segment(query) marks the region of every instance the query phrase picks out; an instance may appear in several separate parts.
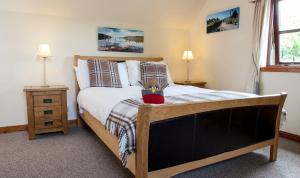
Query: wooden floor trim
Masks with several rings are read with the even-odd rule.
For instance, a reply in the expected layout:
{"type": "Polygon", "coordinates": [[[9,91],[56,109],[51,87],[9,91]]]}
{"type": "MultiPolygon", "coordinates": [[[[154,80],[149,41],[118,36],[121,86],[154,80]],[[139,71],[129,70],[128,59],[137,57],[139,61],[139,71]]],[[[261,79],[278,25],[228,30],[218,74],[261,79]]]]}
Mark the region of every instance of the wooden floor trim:
{"type": "MultiPolygon", "coordinates": [[[[0,134],[9,133],[21,131],[26,131],[27,129],[27,125],[18,125],[14,126],[10,126],[4,127],[0,127],[0,134]]],[[[69,127],[76,127],[77,125],[77,119],[73,120],[69,120],[68,123],[69,127]]]]}
{"type": "Polygon", "coordinates": [[[77,119],[73,120],[68,120],[68,126],[71,127],[77,127],[77,119]]]}
{"type": "Polygon", "coordinates": [[[16,126],[1,127],[0,128],[0,134],[7,133],[15,132],[19,131],[23,131],[27,130],[27,125],[18,125],[16,126]]]}
{"type": "Polygon", "coordinates": [[[282,137],[293,141],[300,142],[300,136],[298,135],[297,135],[290,133],[282,131],[279,132],[280,137],[282,137]]]}

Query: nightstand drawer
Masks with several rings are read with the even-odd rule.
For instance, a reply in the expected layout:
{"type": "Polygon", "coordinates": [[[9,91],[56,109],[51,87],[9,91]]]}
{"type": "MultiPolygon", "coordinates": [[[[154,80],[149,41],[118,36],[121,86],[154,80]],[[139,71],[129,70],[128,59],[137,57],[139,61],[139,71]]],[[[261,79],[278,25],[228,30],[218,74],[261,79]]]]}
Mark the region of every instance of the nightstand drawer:
{"type": "Polygon", "coordinates": [[[48,120],[43,120],[35,121],[35,129],[40,130],[40,129],[44,129],[55,128],[62,127],[62,121],[60,120],[56,120],[46,119],[48,120]]]}
{"type": "Polygon", "coordinates": [[[61,105],[61,95],[43,95],[39,96],[34,96],[34,106],[50,106],[61,105]]]}
{"type": "Polygon", "coordinates": [[[61,106],[54,106],[50,107],[34,107],[34,114],[35,120],[40,119],[49,119],[54,118],[61,117],[62,113],[61,106]]]}
{"type": "Polygon", "coordinates": [[[60,116],[52,116],[50,117],[36,117],[34,121],[36,122],[34,123],[38,122],[42,122],[48,120],[62,120],[62,117],[60,116]]]}

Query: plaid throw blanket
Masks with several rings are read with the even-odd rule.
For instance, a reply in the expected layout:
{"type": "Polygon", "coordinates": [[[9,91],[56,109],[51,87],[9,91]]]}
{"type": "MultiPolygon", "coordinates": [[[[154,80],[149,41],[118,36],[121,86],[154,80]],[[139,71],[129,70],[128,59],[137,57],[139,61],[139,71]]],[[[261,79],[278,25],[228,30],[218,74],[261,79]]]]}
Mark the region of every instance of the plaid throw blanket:
{"type": "MultiPolygon", "coordinates": [[[[123,164],[126,168],[127,162],[127,156],[135,152],[136,146],[136,125],[135,127],[137,117],[138,109],[139,105],[143,104],[142,99],[135,100],[133,99],[129,99],[122,101],[115,106],[112,110],[106,122],[106,129],[112,134],[118,137],[120,150],[119,153],[123,164]]],[[[172,104],[181,103],[196,102],[213,101],[231,99],[236,99],[247,98],[252,97],[257,95],[243,93],[222,91],[214,91],[216,92],[203,93],[191,94],[187,94],[175,96],[165,96],[165,104],[172,104]]]]}

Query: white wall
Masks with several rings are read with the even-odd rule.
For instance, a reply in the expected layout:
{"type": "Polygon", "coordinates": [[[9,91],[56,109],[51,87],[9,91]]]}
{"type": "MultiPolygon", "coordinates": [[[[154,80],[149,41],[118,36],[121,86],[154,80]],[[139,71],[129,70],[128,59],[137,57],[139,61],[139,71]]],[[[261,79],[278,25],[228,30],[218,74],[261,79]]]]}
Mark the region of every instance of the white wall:
{"type": "Polygon", "coordinates": [[[188,31],[183,29],[177,29],[158,26],[154,26],[150,23],[130,24],[123,21],[120,22],[113,19],[78,18],[62,17],[11,12],[0,11],[0,52],[1,56],[0,75],[0,127],[25,124],[27,123],[25,95],[22,90],[25,85],[42,85],[43,62],[37,58],[37,51],[40,43],[49,43],[52,51],[53,56],[47,64],[48,70],[48,84],[62,84],[67,85],[70,89],[68,93],[69,119],[76,119],[75,106],[75,80],[73,70],[73,55],[77,54],[84,55],[133,56],[164,57],[170,65],[171,71],[175,79],[184,79],[184,71],[181,67],[183,63],[180,59],[183,51],[187,46],[189,35],[188,31]],[[144,54],[117,53],[97,52],[97,26],[111,26],[142,29],[145,33],[144,54]]]}
{"type": "Polygon", "coordinates": [[[287,92],[288,96],[285,104],[285,108],[286,108],[288,113],[287,116],[287,120],[284,124],[282,129],[281,130],[298,135],[300,135],[300,93],[299,95],[300,87],[300,74],[298,73],[276,73],[264,72],[262,75],[262,90],[263,94],[271,94],[283,92],[287,92]]]}
{"type": "Polygon", "coordinates": [[[208,81],[208,86],[215,89],[239,90],[243,91],[246,85],[247,73],[251,59],[252,29],[251,25],[252,23],[253,5],[249,4],[248,1],[225,0],[221,1],[215,0],[209,0],[204,5],[199,13],[194,26],[191,31],[191,44],[197,60],[192,61],[194,64],[192,70],[193,71],[192,78],[208,81]],[[207,34],[206,31],[206,19],[207,15],[234,7],[241,7],[240,27],[239,29],[230,31],[207,34]]]}
{"type": "MultiPolygon", "coordinates": [[[[245,91],[247,86],[249,67],[251,62],[252,36],[252,22],[254,10],[254,5],[245,0],[241,1],[231,0],[225,0],[221,1],[217,0],[210,0],[205,3],[200,12],[194,26],[191,31],[191,43],[197,60],[193,61],[193,71],[192,78],[208,81],[208,86],[215,89],[245,91]],[[206,18],[208,14],[237,6],[241,7],[240,28],[236,30],[210,34],[206,34],[206,18]]],[[[285,107],[288,112],[287,122],[285,122],[282,130],[299,135],[300,135],[300,111],[299,107],[300,103],[300,82],[300,74],[290,73],[263,73],[262,78],[262,94],[270,94],[279,93],[283,91],[288,92],[289,95],[287,99],[285,107]]]]}

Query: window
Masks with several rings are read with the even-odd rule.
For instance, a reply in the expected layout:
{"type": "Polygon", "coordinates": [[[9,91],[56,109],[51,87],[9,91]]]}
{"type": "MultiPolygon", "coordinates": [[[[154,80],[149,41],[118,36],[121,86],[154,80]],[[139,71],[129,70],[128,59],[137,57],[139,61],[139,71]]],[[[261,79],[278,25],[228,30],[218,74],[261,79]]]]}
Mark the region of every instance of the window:
{"type": "Polygon", "coordinates": [[[299,9],[300,5],[300,0],[276,0],[275,9],[275,17],[274,22],[275,28],[275,52],[276,54],[275,65],[287,65],[300,64],[300,13],[299,9]]]}
{"type": "MultiPolygon", "coordinates": [[[[268,47],[268,57],[267,66],[261,68],[261,71],[268,72],[295,72],[300,73],[300,9],[299,11],[300,4],[300,0],[272,0],[272,7],[271,12],[274,18],[270,21],[270,25],[274,27],[274,39],[275,48],[273,48],[271,42],[269,41],[268,47]],[[271,59],[274,59],[272,56],[275,54],[275,61],[271,59]]],[[[271,33],[269,33],[269,40],[271,36],[271,33]]]]}

